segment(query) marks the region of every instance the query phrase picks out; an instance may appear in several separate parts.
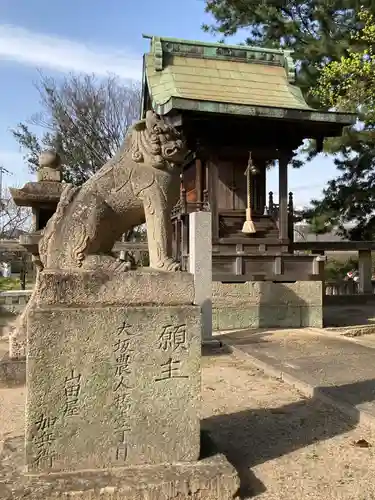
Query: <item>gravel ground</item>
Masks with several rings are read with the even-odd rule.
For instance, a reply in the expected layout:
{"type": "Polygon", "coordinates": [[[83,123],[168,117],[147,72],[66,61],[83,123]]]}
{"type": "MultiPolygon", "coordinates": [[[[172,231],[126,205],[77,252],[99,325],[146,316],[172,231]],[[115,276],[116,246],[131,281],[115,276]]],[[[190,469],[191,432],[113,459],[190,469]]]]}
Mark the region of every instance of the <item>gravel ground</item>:
{"type": "MultiPolygon", "coordinates": [[[[311,500],[351,499],[360,500],[375,499],[375,447],[375,432],[365,427],[360,427],[335,410],[315,400],[309,400],[282,382],[265,376],[261,371],[229,355],[203,356],[203,427],[210,429],[229,459],[236,467],[249,492],[261,500],[311,500]],[[369,444],[368,449],[355,444],[360,440],[369,444]]],[[[0,498],[6,498],[10,488],[16,488],[22,484],[24,407],[25,397],[25,388],[0,389],[0,498]]]]}
{"type": "Polygon", "coordinates": [[[375,432],[369,428],[357,425],[339,412],[317,400],[307,399],[294,389],[276,379],[265,376],[263,372],[229,355],[212,357],[205,357],[203,374],[204,426],[210,429],[230,460],[240,471],[249,470],[248,481],[253,492],[260,500],[306,500],[325,500],[342,499],[369,500],[375,499],[375,450],[375,432]],[[367,448],[358,447],[360,439],[371,446],[367,448]]]}

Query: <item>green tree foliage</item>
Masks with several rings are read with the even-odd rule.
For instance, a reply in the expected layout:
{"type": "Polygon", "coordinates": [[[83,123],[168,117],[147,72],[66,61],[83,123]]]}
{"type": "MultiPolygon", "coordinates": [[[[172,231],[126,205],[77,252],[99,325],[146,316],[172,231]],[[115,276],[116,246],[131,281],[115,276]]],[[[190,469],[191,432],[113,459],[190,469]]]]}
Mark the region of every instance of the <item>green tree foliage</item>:
{"type": "Polygon", "coordinates": [[[317,215],[312,214],[310,220],[309,219],[310,224],[311,232],[315,234],[325,234],[332,231],[333,229],[331,218],[329,214],[325,214],[317,215]]]}
{"type": "Polygon", "coordinates": [[[204,25],[202,29],[225,37],[230,36],[241,30],[245,30],[249,34],[245,41],[249,45],[290,49],[294,51],[293,56],[298,63],[299,67],[297,82],[304,92],[310,104],[318,103],[314,95],[309,95],[308,91],[315,82],[319,74],[319,66],[329,59],[338,59],[343,55],[350,45],[349,33],[356,29],[358,23],[353,10],[358,6],[347,0],[310,0],[304,2],[283,0],[257,2],[245,0],[206,0],[206,12],[212,15],[214,19],[214,23],[210,25],[204,25]]]}
{"type": "Polygon", "coordinates": [[[325,279],[332,281],[337,281],[345,279],[348,272],[358,269],[358,259],[352,258],[342,261],[333,259],[329,259],[325,267],[325,279]]]}
{"type": "Polygon", "coordinates": [[[373,15],[369,10],[363,9],[358,13],[358,19],[362,27],[351,35],[351,48],[338,60],[330,61],[321,69],[317,84],[312,93],[325,105],[339,110],[357,112],[363,126],[361,131],[352,130],[347,132],[336,150],[340,152],[340,156],[334,161],[340,173],[339,177],[330,182],[324,192],[324,200],[313,200],[315,214],[330,212],[341,230],[352,239],[372,240],[375,234],[375,129],[375,24],[373,15]],[[349,231],[344,231],[344,222],[355,221],[357,225],[349,231]]]}
{"type": "Polygon", "coordinates": [[[107,161],[118,149],[128,128],[134,120],[139,118],[140,102],[140,86],[126,86],[115,77],[99,80],[93,75],[69,75],[58,81],[42,74],[36,86],[40,96],[41,111],[12,130],[12,134],[20,146],[30,170],[35,171],[38,166],[38,157],[41,150],[48,148],[55,149],[62,156],[64,168],[63,172],[64,180],[79,185],[83,183],[107,161]]]}
{"type": "MultiPolygon", "coordinates": [[[[350,0],[310,0],[303,2],[282,0],[274,2],[269,1],[255,2],[244,0],[206,0],[206,10],[214,19],[213,24],[202,27],[207,31],[227,37],[243,29],[248,35],[246,44],[291,49],[298,68],[297,83],[303,91],[307,101],[311,106],[328,109],[332,106],[332,100],[323,98],[322,93],[311,91],[316,85],[327,64],[349,58],[354,53],[362,54],[372,46],[373,41],[371,28],[373,21],[367,27],[367,40],[356,35],[365,25],[366,19],[358,15],[361,6],[371,14],[375,13],[375,4],[366,0],[361,2],[350,0]]],[[[373,214],[375,206],[375,134],[373,118],[369,113],[371,106],[371,100],[366,100],[366,107],[357,110],[358,99],[353,102],[348,93],[346,100],[342,98],[336,106],[349,111],[356,109],[365,127],[361,130],[348,129],[344,131],[343,137],[326,140],[324,146],[325,153],[335,154],[335,163],[339,173],[336,179],[331,180],[324,191],[322,200],[312,200],[313,209],[308,215],[319,220],[330,218],[330,223],[338,226],[343,234],[352,239],[373,239],[375,232],[375,218],[373,214]],[[345,231],[345,223],[355,221],[356,227],[349,231],[345,231]]],[[[357,97],[362,97],[371,86],[371,77],[367,74],[366,80],[357,86],[357,97]]],[[[316,153],[310,142],[307,148],[307,159],[312,159],[316,153]]],[[[336,82],[333,77],[331,83],[333,88],[336,82]]]]}
{"type": "Polygon", "coordinates": [[[324,65],[320,72],[317,85],[312,91],[326,107],[333,107],[340,110],[348,110],[355,112],[360,108],[368,125],[375,123],[374,117],[375,111],[375,30],[374,17],[368,10],[362,9],[357,16],[364,26],[350,38],[356,46],[349,48],[346,55],[341,56],[340,60],[334,60],[324,65]]]}

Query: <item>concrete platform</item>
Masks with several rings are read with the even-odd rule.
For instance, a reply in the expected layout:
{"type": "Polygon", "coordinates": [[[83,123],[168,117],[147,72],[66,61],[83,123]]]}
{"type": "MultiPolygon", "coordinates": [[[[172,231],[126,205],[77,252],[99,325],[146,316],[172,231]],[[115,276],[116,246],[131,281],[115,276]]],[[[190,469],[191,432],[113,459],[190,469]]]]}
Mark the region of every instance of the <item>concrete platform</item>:
{"type": "Polygon", "coordinates": [[[280,378],[294,386],[309,397],[316,397],[333,405],[352,418],[370,425],[375,426],[375,344],[364,345],[359,342],[336,335],[325,334],[324,330],[310,329],[298,329],[294,330],[254,330],[231,332],[217,337],[232,348],[233,352],[242,358],[249,361],[269,374],[280,378]]]}

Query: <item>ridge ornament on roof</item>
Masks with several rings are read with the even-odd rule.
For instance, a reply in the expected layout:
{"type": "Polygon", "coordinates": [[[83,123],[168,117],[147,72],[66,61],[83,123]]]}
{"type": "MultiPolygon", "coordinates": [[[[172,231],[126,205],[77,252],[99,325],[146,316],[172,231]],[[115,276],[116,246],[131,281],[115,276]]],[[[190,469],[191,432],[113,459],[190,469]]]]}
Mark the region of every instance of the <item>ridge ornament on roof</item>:
{"type": "Polygon", "coordinates": [[[212,59],[242,62],[267,64],[281,66],[285,68],[289,83],[295,83],[295,65],[291,56],[292,50],[273,49],[258,47],[254,47],[243,45],[229,45],[221,43],[204,42],[174,39],[176,38],[159,37],[150,35],[143,35],[143,38],[151,39],[151,51],[154,55],[155,61],[155,68],[158,72],[163,70],[163,55],[167,54],[206,59],[212,59]]]}

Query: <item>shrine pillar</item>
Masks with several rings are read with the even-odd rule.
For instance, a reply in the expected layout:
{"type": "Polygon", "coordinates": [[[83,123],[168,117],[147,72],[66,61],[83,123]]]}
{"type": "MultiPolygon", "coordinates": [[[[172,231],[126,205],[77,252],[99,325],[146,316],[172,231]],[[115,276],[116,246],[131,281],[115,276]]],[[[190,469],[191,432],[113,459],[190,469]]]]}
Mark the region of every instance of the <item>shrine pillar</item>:
{"type": "Polygon", "coordinates": [[[258,171],[256,175],[252,175],[251,180],[252,207],[255,214],[259,215],[263,215],[266,204],[266,160],[257,158],[255,155],[254,160],[254,164],[258,171]]]}
{"type": "Polygon", "coordinates": [[[371,250],[359,250],[358,254],[359,258],[359,292],[362,294],[373,294],[372,285],[372,255],[371,250]]]}
{"type": "Polygon", "coordinates": [[[279,165],[279,239],[284,240],[288,239],[288,165],[290,157],[291,156],[285,155],[280,156],[278,161],[279,165]]]}
{"type": "Polygon", "coordinates": [[[195,180],[196,200],[198,210],[202,210],[203,206],[203,164],[201,158],[197,157],[195,161],[195,166],[196,176],[195,180]]]}

